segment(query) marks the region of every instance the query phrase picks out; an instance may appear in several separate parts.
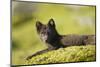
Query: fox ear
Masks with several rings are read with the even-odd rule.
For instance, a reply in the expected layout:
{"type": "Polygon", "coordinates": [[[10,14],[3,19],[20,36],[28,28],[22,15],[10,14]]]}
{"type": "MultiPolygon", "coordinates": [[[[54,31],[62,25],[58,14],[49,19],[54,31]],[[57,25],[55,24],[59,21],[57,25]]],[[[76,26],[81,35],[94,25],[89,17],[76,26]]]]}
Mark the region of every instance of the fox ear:
{"type": "Polygon", "coordinates": [[[55,21],[51,18],[48,23],[49,26],[55,27],[55,21]]]}
{"type": "Polygon", "coordinates": [[[39,20],[38,22],[37,20],[36,25],[37,30],[40,30],[42,25],[43,25],[39,20]]]}

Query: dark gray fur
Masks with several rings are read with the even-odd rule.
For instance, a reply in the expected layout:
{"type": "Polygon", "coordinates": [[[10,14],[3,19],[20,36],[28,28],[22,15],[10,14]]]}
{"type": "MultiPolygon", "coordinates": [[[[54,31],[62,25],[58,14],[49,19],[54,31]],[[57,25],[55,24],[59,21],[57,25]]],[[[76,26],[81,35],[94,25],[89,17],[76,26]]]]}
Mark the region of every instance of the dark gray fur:
{"type": "Polygon", "coordinates": [[[36,24],[37,33],[39,34],[40,38],[43,42],[45,42],[48,47],[47,49],[37,52],[36,53],[32,55],[27,57],[27,60],[32,58],[34,56],[47,52],[51,50],[56,50],[57,49],[66,47],[71,46],[75,46],[86,45],[90,44],[91,45],[95,45],[95,35],[77,35],[73,34],[67,35],[59,35],[56,29],[55,23],[53,19],[51,19],[49,20],[47,25],[42,24],[40,21],[37,21],[36,24]]]}

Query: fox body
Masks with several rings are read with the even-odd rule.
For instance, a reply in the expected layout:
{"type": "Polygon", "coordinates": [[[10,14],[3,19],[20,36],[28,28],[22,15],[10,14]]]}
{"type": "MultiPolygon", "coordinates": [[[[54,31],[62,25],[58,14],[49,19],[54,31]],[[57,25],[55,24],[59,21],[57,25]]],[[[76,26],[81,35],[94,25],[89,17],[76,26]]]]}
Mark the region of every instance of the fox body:
{"type": "Polygon", "coordinates": [[[36,22],[36,27],[38,35],[39,33],[40,39],[44,42],[45,42],[48,47],[47,49],[37,52],[36,53],[32,55],[27,57],[27,59],[30,59],[34,56],[47,52],[51,50],[56,50],[57,49],[66,47],[71,46],[77,46],[91,44],[91,45],[95,45],[95,35],[79,35],[73,34],[65,35],[61,35],[57,32],[55,22],[53,19],[51,19],[49,20],[47,25],[43,24],[39,21],[36,22]]]}

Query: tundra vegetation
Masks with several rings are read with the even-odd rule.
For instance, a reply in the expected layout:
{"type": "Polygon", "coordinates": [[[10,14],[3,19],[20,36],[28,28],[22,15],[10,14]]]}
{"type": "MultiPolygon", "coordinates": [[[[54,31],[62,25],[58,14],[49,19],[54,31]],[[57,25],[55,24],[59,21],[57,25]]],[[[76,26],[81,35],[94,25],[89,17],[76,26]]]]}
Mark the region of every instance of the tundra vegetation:
{"type": "Polygon", "coordinates": [[[85,46],[73,46],[65,48],[61,48],[57,50],[50,51],[46,53],[39,55],[38,55],[27,61],[25,62],[30,65],[35,64],[47,64],[58,63],[73,62],[86,62],[91,61],[89,62],[97,60],[96,59],[95,45],[89,45],[85,46]]]}

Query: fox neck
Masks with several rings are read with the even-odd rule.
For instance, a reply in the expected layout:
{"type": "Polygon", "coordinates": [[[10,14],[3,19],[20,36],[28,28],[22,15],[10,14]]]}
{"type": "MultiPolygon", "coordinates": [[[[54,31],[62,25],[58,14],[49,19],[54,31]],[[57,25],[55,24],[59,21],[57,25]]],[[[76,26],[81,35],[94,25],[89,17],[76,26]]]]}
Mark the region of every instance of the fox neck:
{"type": "Polygon", "coordinates": [[[54,29],[53,33],[49,36],[48,37],[48,42],[54,42],[58,40],[60,36],[56,29],[54,29]]]}
{"type": "Polygon", "coordinates": [[[57,49],[61,47],[63,47],[60,41],[61,37],[61,35],[59,35],[59,34],[56,30],[55,33],[51,36],[49,36],[51,37],[47,39],[46,43],[50,45],[47,47],[51,46],[57,49]]]}

